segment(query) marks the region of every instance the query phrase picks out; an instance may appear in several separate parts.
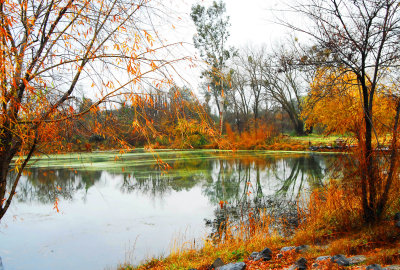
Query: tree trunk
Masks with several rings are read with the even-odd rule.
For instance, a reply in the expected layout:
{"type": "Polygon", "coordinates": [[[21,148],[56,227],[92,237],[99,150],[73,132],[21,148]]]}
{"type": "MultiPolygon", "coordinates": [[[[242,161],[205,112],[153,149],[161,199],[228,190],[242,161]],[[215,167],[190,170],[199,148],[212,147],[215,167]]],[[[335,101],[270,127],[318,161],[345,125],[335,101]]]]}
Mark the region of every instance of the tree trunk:
{"type": "Polygon", "coordinates": [[[296,134],[301,136],[306,135],[306,133],[304,129],[304,125],[303,121],[302,121],[298,119],[297,119],[295,128],[296,134]]]}
{"type": "Polygon", "coordinates": [[[365,115],[365,133],[364,150],[365,148],[363,159],[364,157],[364,168],[362,168],[362,199],[363,205],[364,219],[366,223],[374,223],[377,217],[374,209],[376,196],[375,191],[375,184],[373,164],[372,147],[372,126],[369,119],[369,115],[367,112],[365,115]]]}

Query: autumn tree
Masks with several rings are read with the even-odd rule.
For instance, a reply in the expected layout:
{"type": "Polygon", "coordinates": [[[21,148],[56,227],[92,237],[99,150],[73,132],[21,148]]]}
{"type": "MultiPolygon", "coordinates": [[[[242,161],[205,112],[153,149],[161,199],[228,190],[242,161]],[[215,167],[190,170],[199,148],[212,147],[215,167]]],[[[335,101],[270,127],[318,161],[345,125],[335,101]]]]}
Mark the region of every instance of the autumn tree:
{"type": "Polygon", "coordinates": [[[293,29],[300,31],[309,35],[315,45],[313,49],[314,54],[308,56],[310,63],[314,64],[320,68],[324,67],[336,69],[354,79],[349,81],[359,92],[361,111],[363,120],[360,141],[361,159],[360,157],[359,173],[361,177],[361,198],[365,222],[375,222],[381,218],[387,206],[388,198],[391,187],[396,175],[398,123],[400,108],[400,97],[397,90],[389,92],[381,85],[394,84],[389,85],[388,89],[397,89],[396,76],[396,70],[399,64],[400,46],[398,39],[400,32],[400,22],[399,3],[395,0],[346,0],[342,1],[332,0],[323,1],[311,0],[291,8],[298,13],[305,16],[310,20],[309,27],[282,22],[293,29]],[[377,96],[385,94],[395,102],[394,113],[391,123],[392,139],[391,152],[386,162],[382,165],[373,148],[373,135],[378,142],[377,134],[373,132],[377,124],[376,112],[377,96]]]}
{"type": "MultiPolygon", "coordinates": [[[[146,0],[101,0],[97,1],[77,0],[30,0],[14,1],[0,0],[0,78],[1,88],[0,105],[1,109],[0,122],[0,219],[3,217],[10,205],[23,170],[32,156],[39,150],[44,151],[43,143],[56,141],[57,125],[93,110],[101,109],[100,104],[110,101],[118,95],[123,94],[127,101],[133,104],[146,99],[140,96],[141,92],[140,83],[150,74],[154,74],[179,59],[158,56],[161,51],[169,46],[153,38],[151,34],[153,30],[149,16],[159,15],[161,2],[146,0]],[[93,102],[90,106],[79,108],[73,103],[78,87],[85,88],[93,102]],[[7,189],[6,181],[11,181],[11,189],[7,189]],[[10,174],[12,162],[15,173],[10,174]]],[[[172,79],[161,76],[152,76],[162,84],[168,84],[172,79]]],[[[99,129],[100,135],[106,131],[99,129]]]]}
{"type": "MultiPolygon", "coordinates": [[[[360,93],[358,86],[357,79],[353,73],[342,73],[340,70],[321,68],[317,72],[313,81],[310,86],[310,91],[304,102],[302,115],[308,126],[319,125],[323,125],[325,134],[350,134],[360,141],[364,128],[363,107],[362,109],[360,93]]],[[[391,132],[391,125],[395,116],[395,101],[385,93],[392,92],[392,89],[388,89],[388,85],[379,85],[379,90],[376,96],[373,106],[375,122],[374,127],[377,135],[382,138],[391,132]]]]}
{"type": "Polygon", "coordinates": [[[202,59],[207,63],[208,67],[202,74],[208,79],[207,85],[218,111],[219,117],[219,125],[220,133],[222,133],[224,118],[224,111],[226,107],[226,93],[230,88],[229,70],[227,72],[227,60],[231,58],[234,53],[234,49],[227,46],[227,42],[229,35],[229,16],[225,15],[226,10],[225,3],[222,0],[218,1],[213,1],[212,5],[207,8],[199,4],[192,5],[191,16],[196,28],[197,33],[193,38],[195,47],[199,49],[202,59]]]}

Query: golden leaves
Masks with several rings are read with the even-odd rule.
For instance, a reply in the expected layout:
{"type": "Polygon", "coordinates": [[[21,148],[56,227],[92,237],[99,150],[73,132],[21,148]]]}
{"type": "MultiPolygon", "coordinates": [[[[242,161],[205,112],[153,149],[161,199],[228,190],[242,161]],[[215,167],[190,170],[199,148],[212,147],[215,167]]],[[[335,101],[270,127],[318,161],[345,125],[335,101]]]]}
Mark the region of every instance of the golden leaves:
{"type": "MultiPolygon", "coordinates": [[[[334,133],[339,134],[343,134],[347,132],[358,133],[363,128],[364,118],[364,114],[362,100],[360,95],[361,87],[355,75],[351,72],[347,72],[340,70],[324,69],[320,69],[317,73],[313,81],[310,86],[311,90],[309,95],[305,100],[302,115],[308,126],[321,125],[325,127],[325,132],[328,134],[334,133]]],[[[383,133],[387,131],[387,127],[394,115],[394,109],[393,102],[386,97],[381,90],[388,87],[380,84],[373,105],[374,117],[373,122],[378,133],[383,133]]]]}

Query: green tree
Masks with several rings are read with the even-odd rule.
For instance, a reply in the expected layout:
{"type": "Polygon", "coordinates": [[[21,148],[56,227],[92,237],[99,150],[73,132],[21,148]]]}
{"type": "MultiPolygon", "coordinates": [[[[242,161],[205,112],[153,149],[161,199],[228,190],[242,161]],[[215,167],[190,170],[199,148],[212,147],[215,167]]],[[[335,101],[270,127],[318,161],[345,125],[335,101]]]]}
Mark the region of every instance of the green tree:
{"type": "Polygon", "coordinates": [[[226,93],[230,88],[230,72],[225,72],[227,60],[231,58],[234,53],[234,48],[228,48],[226,43],[228,39],[229,35],[228,29],[230,25],[229,20],[229,16],[225,15],[226,9],[224,1],[213,1],[212,5],[207,8],[199,4],[192,6],[191,17],[196,27],[197,33],[193,38],[195,47],[199,49],[201,57],[208,65],[208,69],[203,72],[203,76],[207,77],[208,81],[208,90],[209,90],[217,108],[219,116],[219,124],[220,134],[222,132],[224,117],[224,113],[226,105],[226,93]]]}

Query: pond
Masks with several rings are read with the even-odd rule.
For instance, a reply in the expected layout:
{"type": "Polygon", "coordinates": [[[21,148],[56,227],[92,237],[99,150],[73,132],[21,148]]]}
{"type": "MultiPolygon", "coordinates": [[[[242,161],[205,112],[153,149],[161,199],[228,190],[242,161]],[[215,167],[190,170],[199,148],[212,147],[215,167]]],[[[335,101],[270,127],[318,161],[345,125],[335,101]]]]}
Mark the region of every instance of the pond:
{"type": "Polygon", "coordinates": [[[286,200],[294,200],[298,195],[322,184],[328,170],[338,156],[330,154],[253,151],[240,151],[236,152],[208,150],[180,151],[160,151],[153,153],[138,150],[122,155],[116,152],[107,152],[57,155],[34,160],[22,178],[12,205],[0,224],[0,254],[4,270],[29,269],[115,269],[118,264],[127,262],[136,264],[149,257],[167,255],[173,247],[189,240],[201,244],[201,240],[214,231],[218,218],[219,201],[226,201],[229,206],[245,201],[255,201],[278,196],[286,200]],[[169,164],[170,169],[166,171],[157,166],[157,159],[169,164]],[[57,200],[59,212],[53,207],[57,200]]]}

